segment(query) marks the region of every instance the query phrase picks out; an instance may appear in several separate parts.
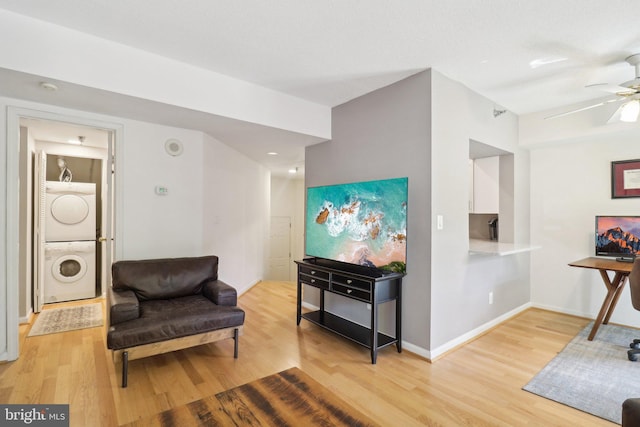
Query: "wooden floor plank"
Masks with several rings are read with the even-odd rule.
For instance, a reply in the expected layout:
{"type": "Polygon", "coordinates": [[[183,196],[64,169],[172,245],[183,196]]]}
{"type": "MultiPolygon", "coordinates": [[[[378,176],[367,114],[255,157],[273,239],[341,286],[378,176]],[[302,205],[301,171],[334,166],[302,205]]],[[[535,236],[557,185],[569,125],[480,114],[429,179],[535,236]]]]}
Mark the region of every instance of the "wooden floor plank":
{"type": "MultiPolygon", "coordinates": [[[[368,350],[305,321],[296,327],[295,284],[286,282],[262,282],[240,297],[239,304],[246,312],[244,334],[239,340],[239,359],[233,359],[233,340],[227,340],[168,354],[132,361],[129,367],[129,388],[120,388],[120,367],[114,365],[105,343],[106,326],[51,335],[27,337],[29,325],[20,325],[20,358],[14,362],[0,364],[0,397],[3,403],[71,403],[71,426],[117,426],[141,420],[296,366],[345,402],[383,425],[481,425],[610,426],[614,424],[522,390],[523,386],[557,354],[590,320],[538,309],[530,309],[496,327],[479,338],[452,351],[432,364],[406,350],[399,354],[392,346],[380,350],[376,366],[371,364],[368,350]]],[[[193,418],[193,407],[183,415],[193,418]]]]}

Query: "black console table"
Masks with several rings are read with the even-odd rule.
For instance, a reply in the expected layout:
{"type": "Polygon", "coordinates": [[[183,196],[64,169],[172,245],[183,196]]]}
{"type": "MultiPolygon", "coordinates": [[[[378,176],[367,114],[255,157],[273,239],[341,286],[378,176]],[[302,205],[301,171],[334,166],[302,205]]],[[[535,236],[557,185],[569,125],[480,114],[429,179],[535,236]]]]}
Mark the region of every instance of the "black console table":
{"type": "Polygon", "coordinates": [[[388,272],[316,258],[310,258],[295,262],[298,266],[297,291],[297,324],[299,325],[302,318],[336,333],[370,349],[372,365],[376,363],[377,351],[381,348],[395,343],[398,353],[402,351],[401,321],[402,317],[401,286],[403,274],[388,272]],[[371,304],[371,322],[368,328],[333,314],[325,311],[325,292],[331,292],[355,300],[371,304]],[[378,332],[378,305],[390,301],[396,301],[395,338],[378,332]],[[302,314],[302,284],[320,289],[320,308],[316,311],[302,314]]]}

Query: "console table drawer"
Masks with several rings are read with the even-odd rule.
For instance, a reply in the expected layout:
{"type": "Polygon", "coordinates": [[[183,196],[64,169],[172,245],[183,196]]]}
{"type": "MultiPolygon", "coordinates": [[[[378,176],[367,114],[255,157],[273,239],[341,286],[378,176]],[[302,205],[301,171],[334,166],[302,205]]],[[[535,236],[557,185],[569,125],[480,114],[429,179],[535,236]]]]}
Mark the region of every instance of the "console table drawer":
{"type": "Polygon", "coordinates": [[[342,294],[351,298],[359,299],[367,302],[371,302],[371,293],[357,288],[353,288],[336,283],[332,283],[332,290],[336,293],[342,294]]]}
{"type": "Polygon", "coordinates": [[[310,267],[300,266],[299,270],[300,274],[323,279],[328,280],[329,278],[329,272],[327,271],[315,269],[310,267]]]}
{"type": "Polygon", "coordinates": [[[342,285],[345,285],[352,288],[357,288],[367,292],[371,292],[371,282],[354,278],[349,276],[345,276],[337,274],[333,274],[332,278],[332,282],[342,285]]]}
{"type": "Polygon", "coordinates": [[[329,288],[329,281],[323,279],[305,275],[300,274],[299,279],[300,283],[320,288],[328,290],[329,288]]]}

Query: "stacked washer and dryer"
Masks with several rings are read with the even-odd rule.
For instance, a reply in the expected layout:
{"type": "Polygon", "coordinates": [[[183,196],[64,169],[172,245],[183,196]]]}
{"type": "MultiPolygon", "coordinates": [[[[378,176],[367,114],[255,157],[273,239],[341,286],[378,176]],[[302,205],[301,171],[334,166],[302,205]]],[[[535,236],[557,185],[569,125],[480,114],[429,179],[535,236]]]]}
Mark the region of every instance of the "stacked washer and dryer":
{"type": "Polygon", "coordinates": [[[45,231],[44,258],[44,303],[50,303],[96,297],[96,183],[46,181],[45,186],[45,231]]]}

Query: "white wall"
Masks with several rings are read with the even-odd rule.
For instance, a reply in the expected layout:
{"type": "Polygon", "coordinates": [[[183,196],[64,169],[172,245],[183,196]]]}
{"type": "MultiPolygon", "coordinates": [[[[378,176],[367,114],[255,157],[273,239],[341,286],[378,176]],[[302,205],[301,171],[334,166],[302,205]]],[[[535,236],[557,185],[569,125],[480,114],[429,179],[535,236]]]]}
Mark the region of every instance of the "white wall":
{"type": "Polygon", "coordinates": [[[208,135],[204,135],[204,144],[201,161],[203,166],[202,187],[202,251],[219,256],[219,275],[220,279],[237,288],[240,295],[263,278],[267,268],[267,253],[270,218],[269,200],[270,184],[270,172],[263,166],[241,155],[208,135]]]}
{"type": "MultiPolygon", "coordinates": [[[[594,135],[575,137],[566,142],[531,147],[531,233],[533,242],[543,247],[532,254],[531,282],[532,288],[532,303],[544,308],[592,318],[596,317],[606,293],[604,284],[598,271],[571,267],[566,264],[579,259],[595,255],[594,240],[595,215],[640,215],[640,198],[611,199],[611,161],[640,159],[640,127],[634,125],[624,132],[603,134],[602,127],[595,123],[585,127],[594,129],[594,135]]],[[[625,289],[610,321],[640,327],[640,314],[631,307],[629,292],[625,289]]],[[[543,130],[544,123],[536,128],[543,130]]],[[[529,132],[530,139],[536,136],[529,132]]]]}
{"type": "Polygon", "coordinates": [[[124,259],[156,258],[178,256],[194,256],[202,254],[203,161],[203,136],[201,132],[174,128],[139,122],[125,121],[125,141],[122,155],[125,165],[116,165],[117,170],[121,172],[118,177],[124,184],[122,199],[125,217],[117,221],[116,226],[123,229],[122,253],[124,259]],[[182,155],[174,157],[167,154],[164,148],[165,141],[170,138],[176,138],[182,142],[184,149],[182,155]],[[162,196],[155,194],[157,184],[168,188],[168,195],[162,196]]]}
{"type": "MultiPolygon", "coordinates": [[[[523,308],[529,301],[529,253],[504,256],[469,255],[468,204],[469,181],[468,176],[469,140],[472,139],[514,154],[514,171],[513,238],[514,243],[529,243],[529,152],[518,147],[518,117],[509,112],[494,118],[493,113],[494,103],[432,69],[432,161],[430,165],[432,179],[431,216],[444,215],[444,229],[437,230],[432,220],[431,261],[431,333],[430,348],[434,357],[486,328],[502,316],[523,308]],[[493,291],[494,303],[489,305],[488,293],[493,291]]],[[[502,215],[505,208],[500,206],[502,227],[507,218],[502,215]]]]}

